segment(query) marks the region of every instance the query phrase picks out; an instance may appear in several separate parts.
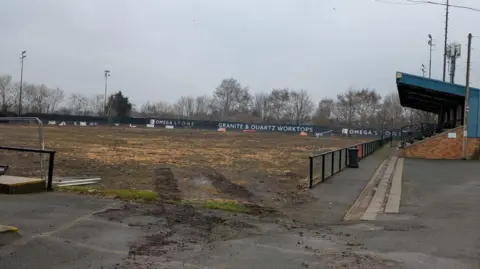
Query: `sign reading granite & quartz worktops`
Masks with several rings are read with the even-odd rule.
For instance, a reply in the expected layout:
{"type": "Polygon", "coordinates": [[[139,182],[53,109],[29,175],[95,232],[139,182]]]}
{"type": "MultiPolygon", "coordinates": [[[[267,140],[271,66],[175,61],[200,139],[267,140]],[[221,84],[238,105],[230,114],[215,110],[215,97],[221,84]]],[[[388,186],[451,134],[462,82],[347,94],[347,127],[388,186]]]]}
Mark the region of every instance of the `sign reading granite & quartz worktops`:
{"type": "Polygon", "coordinates": [[[267,124],[255,124],[239,123],[219,122],[217,128],[224,128],[228,130],[230,129],[237,130],[253,130],[257,131],[278,132],[301,132],[314,133],[314,126],[305,126],[289,125],[267,124]]]}

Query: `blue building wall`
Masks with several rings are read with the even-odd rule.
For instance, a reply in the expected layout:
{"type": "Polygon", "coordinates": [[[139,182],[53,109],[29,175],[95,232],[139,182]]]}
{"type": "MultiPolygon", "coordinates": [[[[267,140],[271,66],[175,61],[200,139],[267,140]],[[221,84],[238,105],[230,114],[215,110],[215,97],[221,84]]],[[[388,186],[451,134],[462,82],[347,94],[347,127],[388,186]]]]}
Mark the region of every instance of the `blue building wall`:
{"type": "Polygon", "coordinates": [[[467,137],[472,138],[479,138],[480,136],[480,90],[476,89],[477,88],[472,88],[469,92],[469,107],[467,129],[467,137]]]}

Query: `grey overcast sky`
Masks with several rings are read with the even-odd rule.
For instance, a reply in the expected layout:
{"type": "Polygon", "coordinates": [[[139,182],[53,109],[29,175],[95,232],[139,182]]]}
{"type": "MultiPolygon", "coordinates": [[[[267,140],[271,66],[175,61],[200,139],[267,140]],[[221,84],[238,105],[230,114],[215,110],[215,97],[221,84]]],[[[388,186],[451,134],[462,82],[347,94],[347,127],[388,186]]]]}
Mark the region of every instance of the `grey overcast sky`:
{"type": "MultiPolygon", "coordinates": [[[[433,53],[432,77],[441,79],[445,12],[443,6],[427,5],[402,5],[384,4],[370,0],[0,0],[0,74],[10,74],[18,81],[20,77],[19,55],[22,50],[27,50],[24,75],[25,81],[64,89],[67,93],[102,94],[104,85],[103,69],[110,69],[109,90],[122,90],[137,106],[148,100],[173,102],[180,96],[210,94],[223,78],[234,77],[253,92],[268,91],[273,88],[284,87],[307,90],[316,102],[325,97],[332,97],[348,88],[373,88],[383,94],[396,90],[394,73],[398,70],[421,75],[421,64],[428,66],[428,33],[432,34],[436,46],[433,53]]],[[[480,13],[453,8],[451,12],[450,34],[449,39],[461,43],[464,53],[458,61],[457,82],[463,84],[465,79],[467,34],[479,29],[480,13]]],[[[472,86],[480,86],[480,54],[474,50],[480,47],[480,37],[473,41],[472,86]]],[[[451,4],[464,5],[480,8],[480,0],[451,0],[451,4]]],[[[407,3],[405,0],[384,0],[391,2],[407,3]]]]}

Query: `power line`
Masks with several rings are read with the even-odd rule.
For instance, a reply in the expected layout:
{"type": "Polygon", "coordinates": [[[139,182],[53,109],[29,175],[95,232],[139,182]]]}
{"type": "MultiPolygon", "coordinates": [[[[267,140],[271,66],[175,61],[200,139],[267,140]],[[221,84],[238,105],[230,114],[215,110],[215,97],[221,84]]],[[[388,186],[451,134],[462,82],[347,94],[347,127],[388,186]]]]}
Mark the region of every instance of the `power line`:
{"type": "Polygon", "coordinates": [[[424,3],[411,3],[399,2],[395,2],[384,0],[372,0],[375,2],[383,3],[387,4],[404,5],[415,5],[426,4],[424,3]]]}
{"type": "Polygon", "coordinates": [[[431,1],[425,0],[404,0],[411,3],[424,4],[431,4],[435,5],[448,6],[457,8],[470,10],[473,11],[480,12],[480,8],[476,8],[467,6],[460,5],[456,5],[444,3],[431,1]]]}
{"type": "Polygon", "coordinates": [[[467,6],[459,5],[453,5],[449,3],[449,0],[446,0],[446,3],[438,2],[427,0],[403,0],[406,2],[392,2],[384,0],[375,0],[373,1],[388,4],[412,5],[413,4],[429,4],[445,6],[446,7],[445,18],[445,29],[444,48],[443,71],[443,81],[445,81],[446,73],[447,50],[448,35],[449,9],[451,7],[462,9],[470,10],[471,11],[480,12],[480,9],[467,6]]]}
{"type": "Polygon", "coordinates": [[[403,0],[403,2],[396,2],[385,0],[372,0],[375,2],[398,5],[413,5],[430,4],[434,5],[447,6],[461,9],[465,9],[473,11],[480,12],[480,8],[476,8],[468,6],[450,4],[426,0],[403,0]]]}

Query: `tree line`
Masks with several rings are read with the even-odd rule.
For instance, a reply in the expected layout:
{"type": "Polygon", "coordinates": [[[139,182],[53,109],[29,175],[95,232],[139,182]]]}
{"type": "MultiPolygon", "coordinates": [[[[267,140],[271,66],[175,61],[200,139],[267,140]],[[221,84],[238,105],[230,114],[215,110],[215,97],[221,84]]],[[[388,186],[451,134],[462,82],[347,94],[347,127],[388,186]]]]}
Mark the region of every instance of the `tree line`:
{"type": "MultiPolygon", "coordinates": [[[[104,116],[137,117],[149,117],[179,119],[232,121],[258,123],[334,125],[338,125],[362,128],[370,128],[391,129],[417,122],[430,122],[435,120],[435,115],[417,110],[404,108],[400,104],[399,98],[396,90],[382,97],[375,89],[348,89],[341,93],[337,94],[336,98],[324,98],[317,102],[312,99],[307,90],[284,88],[273,89],[268,92],[259,92],[253,93],[235,78],[224,78],[211,95],[191,96],[181,96],[174,104],[163,101],[147,102],[139,106],[133,105],[125,95],[120,91],[108,96],[106,103],[102,94],[88,96],[80,93],[66,94],[61,88],[51,88],[41,84],[35,84],[23,83],[22,106],[24,112],[43,113],[69,115],[104,116]]],[[[18,112],[20,84],[12,81],[12,77],[8,75],[1,75],[0,80],[0,111],[5,112],[18,112]]]]}

